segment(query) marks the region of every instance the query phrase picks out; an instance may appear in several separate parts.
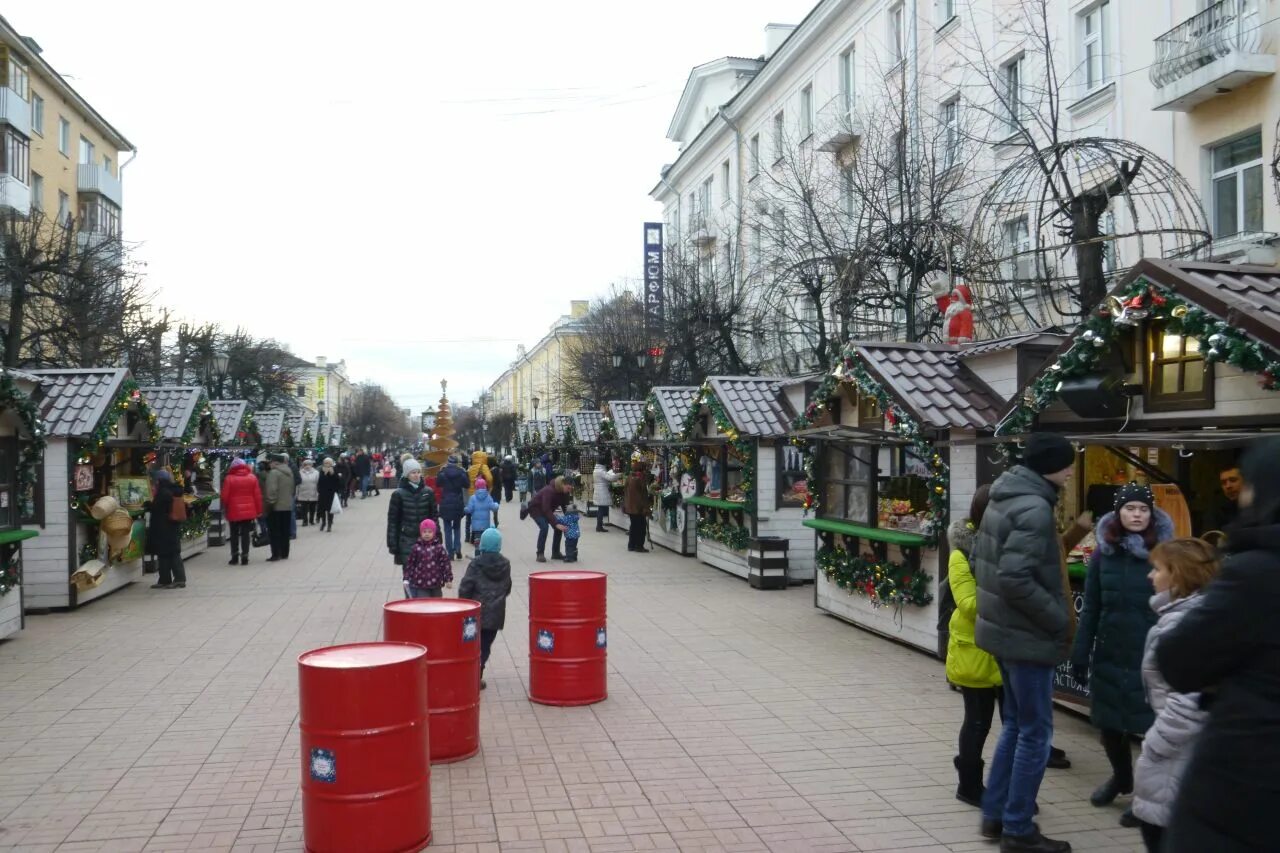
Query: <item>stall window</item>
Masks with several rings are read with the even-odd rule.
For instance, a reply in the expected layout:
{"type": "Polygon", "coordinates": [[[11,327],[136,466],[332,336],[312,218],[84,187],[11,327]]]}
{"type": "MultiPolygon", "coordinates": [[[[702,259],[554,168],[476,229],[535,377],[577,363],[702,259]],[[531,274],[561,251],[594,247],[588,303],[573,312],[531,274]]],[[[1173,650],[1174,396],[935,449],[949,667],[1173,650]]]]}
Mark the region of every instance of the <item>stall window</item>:
{"type": "Polygon", "coordinates": [[[881,412],[876,398],[860,394],[858,398],[858,404],[859,426],[864,428],[883,429],[884,423],[883,413],[881,412]]]}
{"type": "Polygon", "coordinates": [[[1200,353],[1198,340],[1166,332],[1161,324],[1152,324],[1148,337],[1147,380],[1145,390],[1145,409],[1150,412],[1166,412],[1212,408],[1214,404],[1213,383],[1213,367],[1200,353]]]}
{"type": "Polygon", "coordinates": [[[787,444],[778,447],[778,487],[777,504],[778,508],[803,507],[808,493],[808,485],[804,470],[804,459],[802,451],[793,445],[787,444]]]}
{"type": "MultiPolygon", "coordinates": [[[[15,494],[19,516],[19,523],[24,525],[29,524],[44,526],[45,522],[44,487],[44,465],[37,465],[34,482],[21,494],[15,494]]],[[[16,467],[22,445],[20,443],[14,451],[13,469],[15,473],[13,481],[16,485],[16,467]]]]}
{"type": "Polygon", "coordinates": [[[17,517],[16,506],[18,497],[16,493],[16,473],[17,443],[15,439],[2,439],[0,443],[0,529],[11,529],[17,526],[17,517]]]}
{"type": "Polygon", "coordinates": [[[863,445],[853,445],[844,448],[832,450],[839,460],[835,469],[837,476],[829,485],[827,505],[831,508],[831,512],[855,523],[873,524],[876,498],[876,486],[870,461],[876,451],[874,447],[863,445]]]}

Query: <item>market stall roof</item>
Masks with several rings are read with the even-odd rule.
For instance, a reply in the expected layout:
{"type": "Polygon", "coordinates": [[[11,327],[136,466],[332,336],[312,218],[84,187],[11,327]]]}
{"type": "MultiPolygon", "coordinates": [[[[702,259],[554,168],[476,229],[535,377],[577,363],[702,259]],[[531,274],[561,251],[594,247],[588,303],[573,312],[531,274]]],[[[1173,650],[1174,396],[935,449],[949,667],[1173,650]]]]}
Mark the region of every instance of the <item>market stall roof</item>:
{"type": "Polygon", "coordinates": [[[1000,418],[1003,400],[963,364],[956,347],[914,343],[856,342],[852,346],[869,371],[918,422],[937,429],[960,428],[980,429],[992,426],[1000,418]]]}
{"type": "Polygon", "coordinates": [[[344,427],[339,425],[329,425],[328,445],[340,447],[343,445],[344,431],[344,427]]]}
{"type": "Polygon", "coordinates": [[[286,415],[283,410],[255,411],[253,415],[263,446],[275,446],[281,444],[283,440],[283,432],[286,415]]]}
{"type": "Polygon", "coordinates": [[[633,441],[637,436],[644,417],[644,401],[609,401],[608,405],[610,414],[614,422],[619,439],[625,441],[633,441]]]}
{"type": "Polygon", "coordinates": [[[219,432],[227,443],[235,443],[249,403],[244,400],[214,400],[210,404],[218,426],[219,432]]]}
{"type": "Polygon", "coordinates": [[[152,386],[139,389],[154,414],[163,442],[180,442],[197,409],[204,391],[199,386],[152,386]]]}
{"type": "Polygon", "coordinates": [[[40,418],[49,437],[89,437],[105,416],[129,375],[126,368],[85,369],[38,369],[29,372],[42,384],[43,396],[38,402],[40,418]]]}
{"type": "Polygon", "coordinates": [[[707,382],[736,428],[744,435],[758,437],[779,437],[787,434],[790,428],[789,419],[780,392],[781,384],[787,380],[781,377],[708,377],[707,382]]]}
{"type": "Polygon", "coordinates": [[[1129,271],[1119,289],[1123,290],[1140,277],[1165,287],[1274,349],[1280,349],[1280,266],[1235,265],[1173,261],[1158,259],[1142,259],[1129,271]]]}
{"type": "Polygon", "coordinates": [[[603,413],[598,411],[580,411],[573,414],[575,433],[580,444],[593,444],[599,439],[600,429],[603,413]]]}
{"type": "Polygon", "coordinates": [[[562,414],[558,413],[552,415],[552,425],[555,441],[561,443],[567,441],[569,429],[573,422],[573,418],[571,414],[562,414]]]}
{"type": "Polygon", "coordinates": [[[289,433],[295,442],[299,442],[304,431],[306,414],[304,410],[295,410],[287,413],[284,422],[284,427],[289,433]]]}
{"type": "Polygon", "coordinates": [[[550,425],[549,421],[533,420],[528,420],[523,425],[522,439],[525,444],[531,444],[534,431],[538,433],[539,438],[543,443],[550,439],[548,432],[550,425]]]}
{"type": "Polygon", "coordinates": [[[697,386],[659,386],[652,389],[651,393],[657,401],[668,430],[672,434],[678,435],[683,429],[689,413],[696,403],[699,390],[697,386]]]}
{"type": "Polygon", "coordinates": [[[961,360],[997,353],[1026,345],[1040,345],[1056,347],[1067,337],[1067,332],[1059,327],[1046,327],[1042,329],[963,345],[958,349],[958,355],[961,360]]]}

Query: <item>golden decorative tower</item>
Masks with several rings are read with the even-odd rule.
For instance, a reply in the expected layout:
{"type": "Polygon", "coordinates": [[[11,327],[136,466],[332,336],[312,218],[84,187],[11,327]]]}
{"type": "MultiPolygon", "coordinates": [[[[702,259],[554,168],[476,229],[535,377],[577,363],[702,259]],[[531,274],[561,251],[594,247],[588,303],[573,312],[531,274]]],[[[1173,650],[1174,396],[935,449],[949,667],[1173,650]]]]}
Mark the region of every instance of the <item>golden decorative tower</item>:
{"type": "Polygon", "coordinates": [[[458,449],[458,442],[453,439],[454,429],[450,405],[447,396],[447,380],[441,380],[442,394],[436,416],[436,421],[432,439],[428,443],[431,449],[424,454],[427,464],[424,469],[424,476],[434,476],[447,462],[449,456],[458,449]]]}

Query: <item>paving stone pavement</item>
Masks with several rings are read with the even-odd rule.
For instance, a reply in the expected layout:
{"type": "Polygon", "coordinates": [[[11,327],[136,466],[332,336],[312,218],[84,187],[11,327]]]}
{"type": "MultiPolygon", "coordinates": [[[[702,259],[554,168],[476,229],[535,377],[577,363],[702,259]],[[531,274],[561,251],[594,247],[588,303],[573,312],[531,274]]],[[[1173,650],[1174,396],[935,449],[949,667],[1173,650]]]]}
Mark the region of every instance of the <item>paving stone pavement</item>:
{"type": "MultiPolygon", "coordinates": [[[[979,813],[955,800],[952,758],[962,707],[937,661],[814,610],[812,586],[760,593],[735,577],[665,551],[629,555],[622,532],[598,534],[584,524],[581,567],[609,572],[609,700],[586,708],[550,708],[527,702],[527,575],[533,570],[533,524],[518,522],[513,504],[503,509],[504,552],[512,559],[515,582],[506,629],[495,644],[482,699],[482,753],[469,761],[433,767],[434,850],[462,853],[521,851],[992,851],[975,832],[979,813]]],[[[296,657],[312,647],[379,638],[382,603],[400,594],[399,574],[383,546],[387,495],[353,503],[332,534],[301,527],[289,562],[267,565],[259,548],[248,567],[227,567],[225,548],[190,559],[188,589],[155,592],[141,582],[75,612],[31,616],[23,633],[0,647],[0,851],[301,851],[296,657]]],[[[1119,807],[1093,809],[1087,794],[1106,774],[1106,762],[1087,723],[1059,713],[1057,741],[1075,762],[1072,771],[1049,771],[1040,796],[1042,829],[1072,841],[1077,851],[1141,851],[1138,833],[1118,826],[1119,807]]]]}

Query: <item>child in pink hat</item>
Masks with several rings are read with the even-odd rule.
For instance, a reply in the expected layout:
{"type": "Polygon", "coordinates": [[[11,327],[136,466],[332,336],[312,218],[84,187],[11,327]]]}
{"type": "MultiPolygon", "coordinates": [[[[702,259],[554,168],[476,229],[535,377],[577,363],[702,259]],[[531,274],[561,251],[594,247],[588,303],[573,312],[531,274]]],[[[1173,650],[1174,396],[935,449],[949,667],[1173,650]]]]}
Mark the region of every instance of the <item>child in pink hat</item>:
{"type": "Polygon", "coordinates": [[[420,538],[412,547],[403,565],[403,580],[406,596],[410,598],[443,598],[442,588],[452,588],[452,561],[438,534],[436,523],[431,519],[424,519],[420,525],[420,538]]]}

